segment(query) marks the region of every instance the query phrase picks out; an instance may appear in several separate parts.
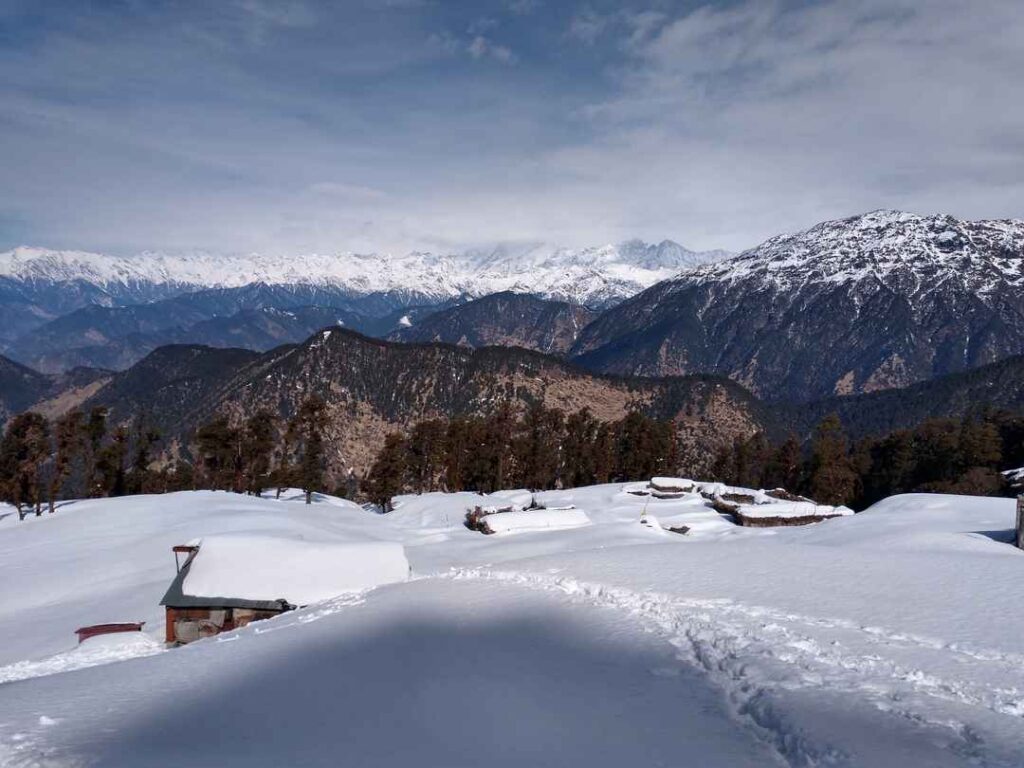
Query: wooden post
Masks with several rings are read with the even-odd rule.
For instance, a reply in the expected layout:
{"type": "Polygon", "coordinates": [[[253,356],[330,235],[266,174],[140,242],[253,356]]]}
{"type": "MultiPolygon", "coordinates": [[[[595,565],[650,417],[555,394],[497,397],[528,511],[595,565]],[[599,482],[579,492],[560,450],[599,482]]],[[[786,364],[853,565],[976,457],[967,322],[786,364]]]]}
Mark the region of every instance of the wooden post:
{"type": "Polygon", "coordinates": [[[1024,549],[1024,494],[1017,496],[1016,515],[1015,544],[1019,549],[1024,549]]]}

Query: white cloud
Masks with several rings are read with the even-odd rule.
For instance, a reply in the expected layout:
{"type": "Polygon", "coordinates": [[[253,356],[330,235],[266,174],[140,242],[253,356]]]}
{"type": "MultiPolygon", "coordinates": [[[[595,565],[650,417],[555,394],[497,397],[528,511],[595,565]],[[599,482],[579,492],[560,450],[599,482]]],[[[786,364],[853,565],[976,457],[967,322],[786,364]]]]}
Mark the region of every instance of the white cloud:
{"type": "Polygon", "coordinates": [[[478,60],[488,58],[507,64],[515,63],[516,58],[510,48],[496,43],[481,35],[477,35],[471,40],[466,49],[471,57],[478,60]]]}
{"type": "Polygon", "coordinates": [[[93,9],[85,20],[35,43],[0,47],[0,222],[15,222],[18,240],[84,248],[207,247],[227,250],[442,249],[472,241],[539,239],[580,246],[633,236],[676,239],[693,247],[745,248],[769,235],[881,206],[982,218],[1024,215],[1024,10],[1017,0],[989,0],[968,5],[956,0],[833,0],[718,4],[669,13],[670,3],[616,6],[608,16],[580,9],[573,34],[568,9],[539,4],[530,18],[501,17],[500,31],[465,32],[482,14],[478,6],[442,17],[435,2],[378,0],[333,4],[305,0],[316,20],[304,27],[286,13],[277,23],[259,15],[293,7],[262,2],[211,13],[145,5],[142,21],[93,9]],[[262,26],[262,46],[255,52],[248,36],[251,25],[262,26]],[[590,45],[564,44],[571,33],[590,45]]]}

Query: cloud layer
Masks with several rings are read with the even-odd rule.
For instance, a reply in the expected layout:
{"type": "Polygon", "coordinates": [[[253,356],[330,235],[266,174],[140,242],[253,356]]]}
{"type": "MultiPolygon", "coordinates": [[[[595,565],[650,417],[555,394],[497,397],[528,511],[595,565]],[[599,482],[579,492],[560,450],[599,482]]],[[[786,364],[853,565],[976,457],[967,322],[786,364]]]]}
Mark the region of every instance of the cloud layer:
{"type": "Polygon", "coordinates": [[[343,3],[255,0],[207,4],[35,2],[8,0],[0,15],[0,248],[22,243],[125,251],[147,248],[299,251],[451,249],[500,240],[543,239],[577,246],[634,237],[676,239],[694,247],[743,248],[777,232],[882,206],[981,217],[1024,216],[1024,7],[1016,0],[834,0],[830,2],[628,3],[617,2],[362,0],[343,3]]]}

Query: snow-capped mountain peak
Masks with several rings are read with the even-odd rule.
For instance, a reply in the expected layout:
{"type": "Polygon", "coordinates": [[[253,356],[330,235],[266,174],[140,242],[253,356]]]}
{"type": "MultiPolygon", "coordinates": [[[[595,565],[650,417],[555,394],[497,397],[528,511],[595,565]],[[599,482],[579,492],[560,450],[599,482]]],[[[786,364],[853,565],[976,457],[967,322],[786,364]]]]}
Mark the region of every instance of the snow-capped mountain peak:
{"type": "Polygon", "coordinates": [[[800,232],[776,236],[734,258],[699,268],[688,278],[697,279],[739,279],[758,273],[775,283],[789,286],[810,281],[847,282],[870,278],[883,281],[911,275],[918,279],[936,281],[940,276],[957,279],[979,291],[986,291],[999,282],[1024,286],[1024,220],[1014,219],[967,221],[940,214],[924,216],[901,211],[881,209],[845,219],[827,221],[800,232]]]}
{"type": "Polygon", "coordinates": [[[448,255],[414,251],[404,255],[347,253],[286,255],[145,252],[129,257],[79,251],[64,251],[22,247],[0,254],[0,276],[22,281],[85,282],[109,291],[120,286],[154,285],[179,287],[184,289],[229,288],[258,283],[273,285],[324,285],[358,294],[397,293],[428,301],[449,299],[463,295],[480,296],[503,291],[529,293],[596,306],[613,304],[679,272],[722,257],[724,252],[696,253],[668,240],[654,246],[637,241],[578,250],[534,243],[518,245],[504,244],[488,249],[448,255]]]}

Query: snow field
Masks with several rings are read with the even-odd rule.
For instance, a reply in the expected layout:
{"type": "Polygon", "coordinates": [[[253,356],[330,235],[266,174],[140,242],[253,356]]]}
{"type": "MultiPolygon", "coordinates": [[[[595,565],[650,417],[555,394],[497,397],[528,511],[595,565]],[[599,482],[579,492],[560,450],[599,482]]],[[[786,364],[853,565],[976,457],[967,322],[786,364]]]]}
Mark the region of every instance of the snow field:
{"type": "MultiPolygon", "coordinates": [[[[1014,515],[1014,500],[914,494],[887,499],[866,512],[801,528],[739,529],[709,509],[698,495],[666,500],[634,495],[635,483],[532,494],[529,505],[575,508],[592,522],[579,528],[482,537],[461,524],[467,508],[494,501],[470,493],[398,497],[395,512],[382,517],[328,496],[307,507],[289,492],[281,502],[210,493],[80,502],[36,521],[0,520],[0,578],[24,586],[0,605],[0,655],[0,739],[0,766],[201,764],[204,755],[241,765],[334,765],[342,751],[353,764],[643,765],[1014,766],[1024,765],[1024,620],[1014,608],[1024,587],[1024,554],[1007,545],[1014,515]],[[167,652],[147,638],[163,634],[157,603],[174,573],[170,544],[226,534],[335,545],[370,540],[402,545],[417,577],[410,582],[332,598],[226,635],[167,652]],[[75,648],[72,630],[83,623],[143,619],[154,622],[124,647],[75,648]],[[661,529],[678,524],[692,528],[685,537],[661,529]]],[[[493,516],[545,514],[537,510],[493,516]]]]}

